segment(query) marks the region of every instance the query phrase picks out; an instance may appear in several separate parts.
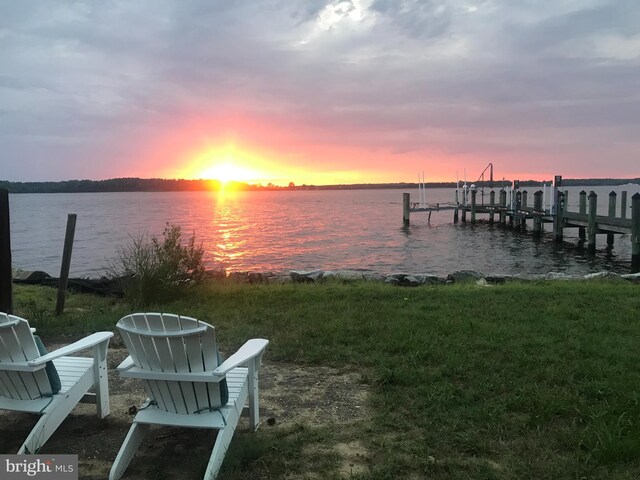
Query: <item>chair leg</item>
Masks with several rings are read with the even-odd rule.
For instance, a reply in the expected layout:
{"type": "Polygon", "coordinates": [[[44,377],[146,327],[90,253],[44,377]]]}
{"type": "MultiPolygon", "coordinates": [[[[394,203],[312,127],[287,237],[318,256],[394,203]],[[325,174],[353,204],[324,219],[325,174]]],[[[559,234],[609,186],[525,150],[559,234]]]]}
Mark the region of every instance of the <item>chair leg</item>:
{"type": "Polygon", "coordinates": [[[248,389],[249,423],[249,427],[251,431],[257,430],[259,423],[259,390],[258,369],[256,363],[260,360],[254,359],[248,363],[248,389]]]}
{"type": "Polygon", "coordinates": [[[67,401],[64,397],[55,397],[47,407],[45,412],[40,418],[25,440],[18,452],[19,455],[24,454],[36,454],[74,408],[76,403],[67,401]]]}
{"type": "Polygon", "coordinates": [[[206,480],[214,480],[218,474],[233,436],[237,423],[233,425],[229,422],[224,429],[218,431],[215,443],[203,479],[206,480]]]}
{"type": "Polygon", "coordinates": [[[109,480],[118,480],[124,473],[131,461],[144,437],[149,430],[150,426],[147,424],[140,424],[134,422],[131,427],[118,453],[110,471],[109,480]]]}
{"type": "Polygon", "coordinates": [[[109,402],[108,381],[107,360],[106,362],[108,344],[108,340],[93,346],[93,355],[94,363],[93,367],[97,414],[99,418],[105,418],[110,412],[109,402]]]}

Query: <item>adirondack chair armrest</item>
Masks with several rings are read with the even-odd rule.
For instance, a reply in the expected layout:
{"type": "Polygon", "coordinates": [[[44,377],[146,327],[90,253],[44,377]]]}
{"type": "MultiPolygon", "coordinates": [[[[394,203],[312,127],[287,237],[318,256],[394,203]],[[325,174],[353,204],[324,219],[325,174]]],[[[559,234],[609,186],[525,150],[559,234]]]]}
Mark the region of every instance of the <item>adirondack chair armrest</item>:
{"type": "Polygon", "coordinates": [[[121,362],[121,363],[116,369],[118,372],[122,372],[127,370],[134,366],[133,358],[129,355],[125,360],[121,362]]]}
{"type": "Polygon", "coordinates": [[[4,370],[5,371],[11,371],[34,372],[45,368],[46,364],[33,365],[29,362],[2,362],[0,365],[0,371],[4,370]]]}
{"type": "Polygon", "coordinates": [[[232,369],[239,366],[247,364],[252,359],[260,355],[269,343],[269,341],[265,339],[251,339],[244,344],[237,352],[232,355],[214,370],[213,373],[217,375],[224,375],[232,369]]]}
{"type": "Polygon", "coordinates": [[[136,378],[145,380],[168,381],[204,382],[204,383],[221,381],[224,377],[224,375],[217,374],[211,371],[197,372],[186,372],[156,371],[140,368],[135,366],[130,356],[116,368],[121,377],[130,378],[136,378]]]}
{"type": "Polygon", "coordinates": [[[52,360],[74,353],[94,347],[94,346],[107,341],[114,335],[113,332],[97,332],[71,344],[61,348],[28,362],[28,365],[32,366],[43,365],[52,360]]]}

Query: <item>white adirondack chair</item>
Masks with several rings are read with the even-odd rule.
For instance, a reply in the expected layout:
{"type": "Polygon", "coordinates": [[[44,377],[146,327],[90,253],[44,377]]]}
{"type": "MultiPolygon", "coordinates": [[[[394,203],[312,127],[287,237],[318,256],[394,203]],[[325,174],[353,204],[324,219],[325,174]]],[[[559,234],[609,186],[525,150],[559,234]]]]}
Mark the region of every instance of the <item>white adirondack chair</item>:
{"type": "Polygon", "coordinates": [[[113,336],[113,332],[99,332],[45,355],[39,353],[31,328],[25,319],[0,312],[0,409],[42,414],[40,418],[20,448],[17,454],[35,454],[50,437],[75,406],[80,402],[95,403],[97,407],[97,415],[102,418],[109,414],[109,402],[106,358],[109,339],[113,336]],[[54,364],[60,378],[61,388],[56,394],[52,394],[51,383],[44,367],[51,360],[54,364]],[[93,358],[76,357],[68,355],[87,349],[93,349],[93,358]],[[94,386],[95,393],[87,393],[94,386]]]}
{"type": "Polygon", "coordinates": [[[219,365],[214,327],[190,317],[156,313],[136,313],[123,318],[116,324],[131,355],[117,368],[121,376],[141,379],[149,399],[138,412],[111,469],[109,479],[116,480],[122,476],[151,424],[185,427],[213,429],[218,430],[217,436],[204,478],[210,480],[217,476],[241,414],[248,412],[251,430],[257,429],[259,421],[258,373],[263,352],[269,341],[263,339],[248,340],[235,354],[219,365]],[[220,407],[220,383],[225,377],[228,388],[228,402],[220,407]]]}

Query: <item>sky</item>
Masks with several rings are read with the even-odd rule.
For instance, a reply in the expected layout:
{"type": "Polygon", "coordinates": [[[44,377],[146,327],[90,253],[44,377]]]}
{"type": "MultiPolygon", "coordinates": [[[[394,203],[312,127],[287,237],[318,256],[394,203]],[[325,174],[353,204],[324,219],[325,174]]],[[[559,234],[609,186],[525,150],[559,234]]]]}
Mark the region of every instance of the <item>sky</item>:
{"type": "Polygon", "coordinates": [[[640,2],[634,0],[260,0],[242,1],[186,0],[66,1],[0,0],[0,181],[44,181],[125,177],[224,178],[267,184],[330,184],[416,181],[423,171],[426,181],[475,180],[491,161],[496,178],[531,179],[610,177],[625,178],[640,177],[640,2]]]}

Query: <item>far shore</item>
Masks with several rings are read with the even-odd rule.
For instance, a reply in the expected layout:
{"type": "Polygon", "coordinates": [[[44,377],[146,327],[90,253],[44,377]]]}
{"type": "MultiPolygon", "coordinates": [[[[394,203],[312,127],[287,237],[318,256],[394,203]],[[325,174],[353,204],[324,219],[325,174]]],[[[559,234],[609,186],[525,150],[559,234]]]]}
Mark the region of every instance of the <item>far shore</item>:
{"type": "MultiPolygon", "coordinates": [[[[9,193],[102,193],[125,192],[168,192],[191,191],[217,191],[227,189],[245,191],[278,191],[287,192],[305,190],[352,190],[375,189],[418,189],[418,183],[406,182],[320,185],[296,184],[292,182],[285,186],[270,184],[265,185],[231,181],[222,184],[219,180],[201,179],[170,179],[114,178],[103,180],[87,180],[47,181],[21,182],[0,180],[0,189],[7,189],[9,193]]],[[[603,186],[640,185],[640,178],[621,179],[617,178],[603,178],[571,179],[567,178],[562,180],[564,186],[603,186]]],[[[497,188],[512,184],[512,180],[506,179],[498,181],[469,181],[480,187],[497,188]]],[[[457,182],[452,181],[445,182],[428,182],[423,184],[428,188],[456,188],[457,182]]],[[[519,180],[520,187],[535,186],[552,183],[553,179],[547,180],[519,180]]]]}

